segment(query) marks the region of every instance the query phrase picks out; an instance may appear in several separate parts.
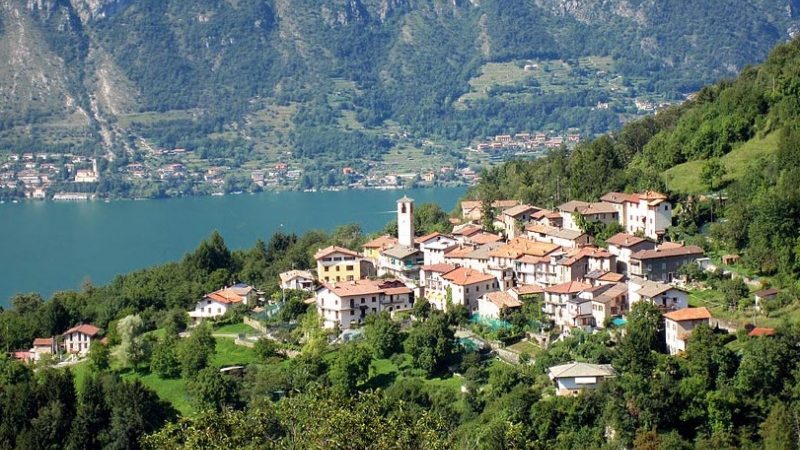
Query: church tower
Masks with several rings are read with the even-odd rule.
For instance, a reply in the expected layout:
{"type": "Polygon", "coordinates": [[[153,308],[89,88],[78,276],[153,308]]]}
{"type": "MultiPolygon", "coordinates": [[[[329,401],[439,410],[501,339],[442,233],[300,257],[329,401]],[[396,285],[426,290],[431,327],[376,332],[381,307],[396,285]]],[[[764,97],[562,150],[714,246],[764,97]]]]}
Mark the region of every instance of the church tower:
{"type": "Polygon", "coordinates": [[[397,217],[398,243],[403,246],[410,247],[414,247],[414,227],[413,204],[414,200],[406,196],[405,196],[397,201],[397,217]]]}

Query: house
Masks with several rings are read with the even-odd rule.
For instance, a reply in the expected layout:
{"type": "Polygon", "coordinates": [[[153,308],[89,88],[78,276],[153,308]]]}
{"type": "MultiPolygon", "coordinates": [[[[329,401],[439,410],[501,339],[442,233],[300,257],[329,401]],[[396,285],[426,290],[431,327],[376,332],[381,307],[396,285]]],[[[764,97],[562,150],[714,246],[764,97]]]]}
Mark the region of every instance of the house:
{"type": "Polygon", "coordinates": [[[665,333],[667,348],[671,356],[686,350],[686,343],[693,329],[700,324],[704,324],[708,325],[711,314],[704,306],[699,308],[685,308],[665,314],[664,313],[665,325],[665,333]]]}
{"type": "Polygon", "coordinates": [[[294,289],[310,291],[314,291],[314,276],[309,271],[301,270],[293,270],[285,272],[279,274],[280,284],[280,289],[294,289]]]}
{"type": "Polygon", "coordinates": [[[664,194],[651,191],[641,193],[627,194],[616,192],[610,192],[601,197],[601,201],[613,205],[617,211],[620,219],[619,223],[624,227],[626,232],[630,234],[641,232],[648,238],[656,240],[660,239],[672,222],[672,205],[664,194]]]}
{"type": "Polygon", "coordinates": [[[457,245],[458,241],[454,238],[440,233],[431,233],[431,234],[417,238],[415,241],[423,255],[423,264],[428,265],[444,263],[445,259],[445,252],[452,247],[457,245]]]}
{"type": "Polygon", "coordinates": [[[555,275],[554,281],[560,283],[584,279],[586,274],[597,270],[610,271],[614,261],[613,256],[606,250],[591,246],[568,249],[566,251],[550,255],[550,272],[555,275]]]}
{"type": "Polygon", "coordinates": [[[478,306],[478,298],[487,293],[499,290],[499,284],[497,280],[494,276],[472,269],[464,267],[460,267],[452,271],[442,275],[445,290],[449,290],[453,304],[459,304],[465,306],[472,313],[477,312],[478,306]]]}
{"type": "Polygon", "coordinates": [[[456,269],[455,265],[440,263],[442,264],[423,265],[420,270],[420,285],[422,288],[422,296],[434,306],[438,310],[446,310],[447,283],[443,278],[444,275],[456,269]]]}
{"type": "Polygon", "coordinates": [[[761,307],[761,303],[765,300],[770,300],[776,298],[780,291],[779,289],[774,288],[770,288],[759,291],[754,294],[755,306],[760,309],[761,307]]]}
{"type": "Polygon", "coordinates": [[[592,303],[590,307],[592,318],[593,326],[600,328],[604,328],[606,321],[627,311],[628,286],[624,283],[611,283],[607,284],[598,284],[579,293],[579,298],[583,298],[588,300],[592,303]]]}
{"type": "Polygon", "coordinates": [[[625,233],[618,233],[606,240],[609,252],[616,257],[616,272],[623,274],[627,274],[631,255],[642,250],[653,250],[657,247],[655,243],[644,238],[625,233]]]}
{"type": "Polygon", "coordinates": [[[479,233],[483,231],[483,228],[479,225],[468,223],[459,225],[454,226],[452,233],[453,237],[460,243],[465,243],[470,237],[479,233]]]}
{"type": "Polygon", "coordinates": [[[398,244],[382,251],[380,255],[378,266],[378,276],[385,276],[387,275],[407,281],[415,280],[419,280],[419,269],[424,261],[424,256],[422,252],[414,247],[410,247],[398,244]]]}
{"type": "Polygon", "coordinates": [[[594,389],[603,381],[616,375],[615,371],[611,365],[603,364],[592,364],[580,362],[571,362],[566,364],[550,367],[548,370],[548,377],[555,383],[557,396],[566,396],[577,395],[581,390],[588,389],[594,389]]]}
{"type": "Polygon", "coordinates": [[[520,285],[513,287],[507,291],[510,295],[518,300],[538,295],[542,295],[544,293],[544,289],[537,285],[520,285]]]}
{"type": "Polygon", "coordinates": [[[253,305],[257,299],[257,293],[253,287],[240,283],[233,286],[224,288],[205,295],[201,300],[197,302],[194,309],[188,313],[194,324],[204,319],[213,319],[220,318],[237,305],[253,305]]]}
{"type": "MultiPolygon", "coordinates": [[[[92,341],[100,339],[101,329],[89,324],[81,324],[66,331],[62,334],[63,340],[63,346],[66,352],[80,355],[82,356],[87,354],[90,348],[92,341]]],[[[44,344],[43,340],[41,343],[44,344]]]]}
{"type": "Polygon", "coordinates": [[[585,301],[581,300],[575,301],[568,314],[568,303],[572,300],[576,300],[581,292],[593,286],[575,281],[570,281],[550,287],[544,289],[544,299],[543,310],[555,324],[564,327],[574,327],[576,318],[580,326],[591,325],[591,313],[590,306],[584,306],[585,301]]]}
{"type": "Polygon", "coordinates": [[[570,201],[559,206],[558,209],[562,218],[563,228],[575,230],[581,230],[580,226],[575,220],[574,215],[580,215],[587,223],[600,222],[607,225],[612,223],[619,222],[619,213],[613,204],[605,202],[600,202],[590,203],[579,201],[570,201]]]}
{"type": "Polygon", "coordinates": [[[561,215],[558,211],[552,211],[543,209],[535,213],[531,216],[533,221],[538,224],[550,226],[559,228],[563,227],[563,219],[561,215]]]}
{"type": "Polygon", "coordinates": [[[636,277],[632,277],[628,283],[629,292],[628,294],[631,307],[639,301],[646,301],[651,303],[658,307],[663,311],[669,311],[683,309],[688,307],[688,293],[682,289],[668,284],[643,279],[636,277]]]}
{"type": "Polygon", "coordinates": [[[367,315],[385,311],[392,313],[409,309],[413,306],[414,300],[413,291],[400,280],[389,279],[371,280],[361,279],[341,282],[332,281],[324,283],[317,291],[315,297],[317,309],[323,321],[323,326],[329,329],[339,327],[343,330],[350,329],[363,323],[367,315]]]}
{"type": "Polygon", "coordinates": [[[348,281],[360,279],[369,276],[371,264],[364,260],[361,254],[345,248],[336,246],[331,246],[320,250],[314,255],[317,265],[317,275],[320,281],[328,282],[331,281],[348,281]]]}
{"type": "Polygon", "coordinates": [[[489,243],[493,243],[503,241],[503,237],[499,235],[482,231],[481,231],[465,238],[463,242],[477,245],[481,245],[489,243]]]}
{"type": "Polygon", "coordinates": [[[462,217],[467,220],[474,221],[480,221],[482,218],[482,201],[462,201],[461,204],[462,217]]]}
{"type": "Polygon", "coordinates": [[[501,291],[486,293],[478,299],[478,314],[483,318],[499,319],[505,316],[509,311],[521,308],[523,303],[508,293],[501,291]]]}
{"type": "Polygon", "coordinates": [[[555,227],[539,223],[532,223],[525,226],[525,235],[529,238],[538,242],[543,242],[555,244],[565,248],[575,248],[591,244],[591,238],[588,234],[581,231],[555,227]]]}
{"type": "Polygon", "coordinates": [[[602,270],[592,270],[584,276],[583,281],[588,284],[595,286],[604,284],[619,283],[625,279],[624,275],[615,272],[611,272],[602,270]]]}
{"type": "Polygon", "coordinates": [[[704,255],[703,249],[697,246],[684,246],[673,243],[666,243],[651,250],[641,250],[631,254],[629,258],[628,271],[628,275],[645,278],[651,280],[666,282],[672,282],[677,276],[681,267],[688,263],[692,263],[698,258],[704,255]]]}
{"type": "Polygon", "coordinates": [[[502,211],[503,228],[507,239],[513,239],[518,236],[521,230],[526,224],[532,220],[532,214],[540,210],[540,208],[525,204],[521,204],[502,211]]]}
{"type": "Polygon", "coordinates": [[[55,338],[35,338],[32,347],[29,351],[29,360],[34,361],[40,360],[43,356],[57,353],[57,342],[55,338]]]}
{"type": "Polygon", "coordinates": [[[380,256],[380,252],[397,244],[397,238],[387,235],[382,235],[364,244],[364,257],[369,259],[376,263],[380,256]]]}

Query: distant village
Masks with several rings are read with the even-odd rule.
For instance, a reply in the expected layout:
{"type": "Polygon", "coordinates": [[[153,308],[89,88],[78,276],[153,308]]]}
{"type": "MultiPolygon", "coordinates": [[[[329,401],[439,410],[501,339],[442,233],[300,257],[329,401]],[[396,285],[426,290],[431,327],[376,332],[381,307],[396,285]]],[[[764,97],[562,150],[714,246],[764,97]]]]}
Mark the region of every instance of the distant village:
{"type": "MultiPolygon", "coordinates": [[[[714,270],[701,247],[663,240],[672,222],[673,206],[665,195],[657,192],[626,193],[608,192],[597,202],[569,201],[552,210],[509,200],[494,201],[489,209],[480,201],[462,201],[460,218],[451,218],[452,232],[417,235],[414,224],[415,201],[405,196],[396,201],[397,234],[377,236],[357,250],[335,246],[320,249],[315,253],[316,270],[292,270],[279,274],[279,289],[305,293],[305,304],[316,306],[321,326],[341,339],[362,326],[369,315],[385,311],[394,316],[411,313],[418,302],[427,302],[434,309],[447,311],[457,306],[481,321],[501,321],[527,303],[536,302],[549,324],[541,334],[531,333],[524,339],[545,348],[553,335],[568,336],[575,329],[590,331],[611,327],[624,329],[628,312],[638,302],[649,302],[663,313],[665,345],[671,355],[685,351],[687,339],[699,323],[725,328],[705,307],[690,307],[682,267],[695,264],[701,270],[714,270]],[[618,224],[623,231],[609,237],[601,248],[581,227],[580,223],[618,224]],[[492,229],[483,228],[490,221],[492,229]]],[[[187,313],[192,324],[220,319],[241,304],[259,314],[280,306],[281,298],[266,298],[257,288],[240,283],[207,294],[187,313]]],[[[34,361],[55,356],[64,364],[86,357],[92,341],[102,339],[102,330],[90,324],[79,324],[59,336],[37,338],[28,350],[15,352],[16,358],[34,361]]],[[[571,395],[594,386],[615,373],[610,366],[575,362],[549,368],[557,395],[571,395]]],[[[777,289],[766,289],[755,293],[755,304],[778,295],[777,289]]],[[[757,328],[746,330],[754,336],[772,335],[773,329],[757,328]]],[[[489,342],[491,349],[508,358],[508,351],[489,342]]],[[[244,322],[257,328],[260,323],[246,317],[244,322]]]]}

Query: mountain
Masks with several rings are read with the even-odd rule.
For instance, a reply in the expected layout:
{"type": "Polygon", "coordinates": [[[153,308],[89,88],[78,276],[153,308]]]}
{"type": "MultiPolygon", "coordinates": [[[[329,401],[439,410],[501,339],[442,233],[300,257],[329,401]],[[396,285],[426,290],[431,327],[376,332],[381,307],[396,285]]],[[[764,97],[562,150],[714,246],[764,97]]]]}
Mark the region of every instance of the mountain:
{"type": "Polygon", "coordinates": [[[358,160],[380,158],[397,141],[383,142],[387,136],[433,137],[462,144],[487,135],[524,130],[578,128],[589,134],[614,129],[636,112],[629,100],[640,97],[675,102],[707,83],[734,74],[746,65],[762,60],[772,46],[800,30],[800,0],[714,0],[664,2],[653,0],[472,0],[200,0],[187,3],[173,0],[3,0],[0,4],[0,59],[12,62],[0,68],[0,152],[32,148],[94,154],[102,151],[131,154],[146,145],[202,149],[205,157],[234,158],[233,165],[252,159],[277,160],[282,150],[294,150],[296,158],[312,159],[321,156],[358,160]],[[599,103],[612,103],[612,109],[593,108],[599,103]]]}

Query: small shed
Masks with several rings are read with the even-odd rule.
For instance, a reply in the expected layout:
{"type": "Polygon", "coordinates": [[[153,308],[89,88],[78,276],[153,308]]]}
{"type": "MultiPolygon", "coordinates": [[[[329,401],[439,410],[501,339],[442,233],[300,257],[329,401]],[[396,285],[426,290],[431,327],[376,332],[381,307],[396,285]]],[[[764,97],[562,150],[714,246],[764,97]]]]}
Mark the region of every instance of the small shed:
{"type": "Polygon", "coordinates": [[[741,257],[738,255],[727,254],[729,255],[723,255],[721,259],[722,260],[722,264],[725,265],[729,266],[738,263],[741,257]]]}

